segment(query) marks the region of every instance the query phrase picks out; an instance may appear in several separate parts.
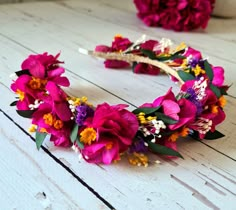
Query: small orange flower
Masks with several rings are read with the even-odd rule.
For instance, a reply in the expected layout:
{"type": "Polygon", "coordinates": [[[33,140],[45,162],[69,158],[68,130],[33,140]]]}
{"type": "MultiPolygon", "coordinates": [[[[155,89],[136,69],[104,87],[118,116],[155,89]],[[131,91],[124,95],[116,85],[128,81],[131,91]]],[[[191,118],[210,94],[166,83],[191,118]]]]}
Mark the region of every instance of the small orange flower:
{"type": "Polygon", "coordinates": [[[54,128],[56,128],[58,130],[62,128],[63,126],[63,122],[60,120],[55,120],[53,124],[54,128]]]}
{"type": "Polygon", "coordinates": [[[80,134],[80,141],[85,144],[91,145],[92,142],[96,140],[96,131],[92,128],[87,128],[83,130],[80,134]]]}

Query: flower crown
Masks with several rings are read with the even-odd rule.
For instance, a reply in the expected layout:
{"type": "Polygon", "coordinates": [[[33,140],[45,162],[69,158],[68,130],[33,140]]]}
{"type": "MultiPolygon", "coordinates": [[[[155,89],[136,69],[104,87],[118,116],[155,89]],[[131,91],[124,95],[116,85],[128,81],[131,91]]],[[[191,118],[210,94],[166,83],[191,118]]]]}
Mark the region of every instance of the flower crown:
{"type": "Polygon", "coordinates": [[[125,109],[129,106],[124,104],[110,105],[105,102],[94,107],[85,97],[78,98],[67,94],[61,87],[68,87],[70,84],[68,79],[61,75],[66,71],[62,66],[63,62],[58,60],[60,53],[55,56],[46,53],[29,56],[21,65],[22,71],[15,72],[18,78],[12,82],[11,89],[19,96],[11,105],[16,105],[18,115],[32,119],[32,125],[29,132],[36,132],[36,145],[39,150],[46,136],[50,136],[50,141],[54,142],[55,146],[71,147],[83,157],[88,163],[99,163],[110,164],[126,157],[131,164],[148,166],[148,153],[155,153],[161,155],[183,157],[177,150],[176,142],[179,137],[191,136],[196,139],[215,139],[225,136],[215,129],[225,118],[223,108],[226,103],[224,96],[229,87],[224,84],[224,71],[222,67],[217,67],[210,64],[207,59],[203,59],[200,52],[183,44],[183,43],[173,49],[171,40],[165,39],[159,41],[142,39],[133,43],[128,39],[121,36],[115,36],[111,46],[100,45],[96,47],[95,51],[87,51],[79,48],[79,51],[93,56],[105,58],[105,67],[110,68],[125,68],[132,66],[134,73],[144,73],[154,75],[159,74],[161,70],[169,74],[172,80],[181,84],[180,92],[176,96],[170,88],[165,95],[158,97],[152,102],[146,102],[131,112],[125,109]]]}

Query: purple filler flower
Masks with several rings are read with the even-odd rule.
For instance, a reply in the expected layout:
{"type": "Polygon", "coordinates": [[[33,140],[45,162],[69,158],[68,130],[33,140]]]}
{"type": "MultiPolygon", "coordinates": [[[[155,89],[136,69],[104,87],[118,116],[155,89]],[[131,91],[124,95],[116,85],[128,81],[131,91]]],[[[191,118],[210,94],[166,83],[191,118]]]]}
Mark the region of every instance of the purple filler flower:
{"type": "Polygon", "coordinates": [[[135,152],[140,153],[146,153],[148,150],[146,146],[145,145],[144,139],[140,137],[138,137],[138,139],[132,143],[131,147],[130,145],[129,152],[131,153],[135,152]]]}
{"type": "Polygon", "coordinates": [[[92,117],[94,115],[94,111],[90,106],[83,104],[84,105],[80,105],[76,107],[77,114],[76,117],[76,123],[80,126],[82,126],[87,117],[92,117]]]}
{"type": "Polygon", "coordinates": [[[197,99],[197,96],[194,89],[193,88],[189,88],[188,90],[187,88],[187,92],[189,95],[187,99],[193,103],[194,103],[197,109],[197,115],[200,115],[202,112],[203,111],[201,102],[197,99]]]}

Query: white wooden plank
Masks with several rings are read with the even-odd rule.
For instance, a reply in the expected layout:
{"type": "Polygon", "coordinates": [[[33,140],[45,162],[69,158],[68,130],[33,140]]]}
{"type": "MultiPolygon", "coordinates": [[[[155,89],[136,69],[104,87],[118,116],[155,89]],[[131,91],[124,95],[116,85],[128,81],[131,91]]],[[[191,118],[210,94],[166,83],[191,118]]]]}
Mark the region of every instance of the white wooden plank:
{"type": "Polygon", "coordinates": [[[1,149],[0,158],[0,183],[1,195],[0,197],[1,209],[77,209],[109,209],[108,207],[64,169],[51,158],[42,151],[36,151],[34,143],[30,139],[23,131],[16,127],[14,123],[9,120],[1,111],[0,113],[0,145],[1,149]]]}

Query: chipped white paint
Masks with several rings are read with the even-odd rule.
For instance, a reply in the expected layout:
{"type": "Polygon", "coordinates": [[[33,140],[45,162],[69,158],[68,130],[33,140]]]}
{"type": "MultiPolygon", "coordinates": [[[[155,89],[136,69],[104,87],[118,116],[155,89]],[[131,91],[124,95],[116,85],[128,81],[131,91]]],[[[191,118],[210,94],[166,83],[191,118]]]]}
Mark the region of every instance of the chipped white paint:
{"type": "MultiPolygon", "coordinates": [[[[235,82],[235,41],[236,30],[228,27],[236,24],[236,20],[212,20],[206,32],[184,33],[176,33],[155,28],[146,28],[135,16],[135,10],[131,1],[122,0],[118,1],[100,0],[83,1],[79,0],[71,1],[67,0],[56,3],[46,2],[9,5],[0,5],[0,64],[1,68],[0,81],[0,89],[1,95],[0,108],[26,131],[29,125],[29,120],[16,116],[14,108],[8,106],[14,98],[14,94],[9,91],[10,82],[9,75],[19,69],[21,61],[30,53],[48,51],[52,53],[62,52],[62,57],[68,70],[66,74],[71,81],[71,86],[68,90],[70,94],[82,96],[87,95],[90,101],[96,104],[106,101],[110,103],[124,103],[122,99],[137,106],[162,94],[172,85],[176,92],[177,88],[166,76],[153,77],[149,76],[135,75],[130,71],[107,70],[103,68],[102,61],[82,55],[77,52],[79,46],[86,49],[92,49],[97,44],[109,44],[113,36],[118,32],[136,39],[144,33],[153,37],[167,37],[177,42],[185,40],[189,44],[197,48],[210,57],[212,62],[226,67],[226,83],[235,82]],[[225,33],[217,33],[217,24],[221,25],[225,33]],[[117,95],[120,99],[110,93],[117,95]]],[[[229,102],[226,108],[228,118],[224,124],[220,126],[220,130],[227,135],[222,140],[211,142],[205,142],[208,146],[190,139],[179,141],[179,148],[185,159],[166,160],[153,155],[151,166],[147,168],[139,167],[131,167],[125,160],[118,164],[110,166],[98,165],[92,165],[78,159],[78,154],[71,151],[58,149],[47,143],[45,145],[58,160],[70,169],[101,196],[117,209],[235,209],[236,195],[236,146],[234,139],[236,133],[235,114],[236,99],[228,97],[229,102]]],[[[34,144],[29,137],[4,116],[0,114],[1,139],[0,144],[2,150],[0,154],[0,183],[4,190],[4,196],[0,198],[0,203],[6,206],[10,204],[18,209],[33,209],[51,208],[56,209],[106,209],[105,204],[101,201],[55,161],[42,151],[37,152],[34,144]],[[23,195],[22,202],[16,203],[19,194],[23,195]],[[15,157],[23,164],[16,164],[15,157]],[[57,196],[61,198],[63,202],[56,200],[57,196]],[[35,161],[41,168],[35,167],[35,161]],[[15,183],[16,189],[11,183],[15,183]],[[71,200],[72,205],[68,207],[71,200]]],[[[231,95],[236,96],[235,87],[231,87],[231,95]]]]}

